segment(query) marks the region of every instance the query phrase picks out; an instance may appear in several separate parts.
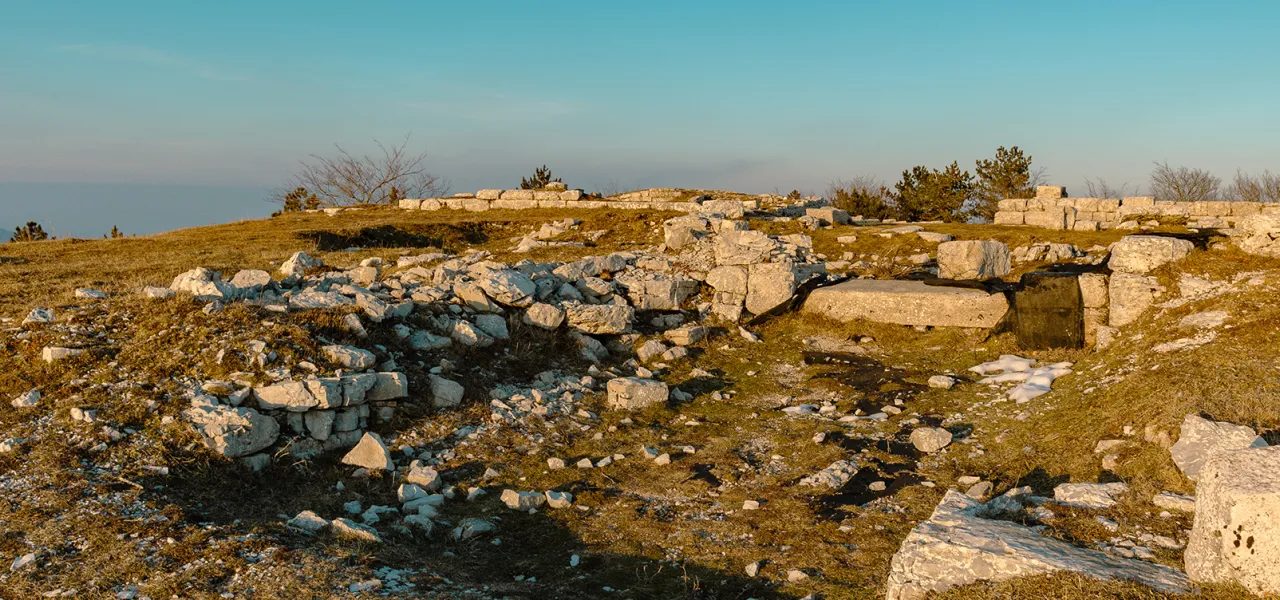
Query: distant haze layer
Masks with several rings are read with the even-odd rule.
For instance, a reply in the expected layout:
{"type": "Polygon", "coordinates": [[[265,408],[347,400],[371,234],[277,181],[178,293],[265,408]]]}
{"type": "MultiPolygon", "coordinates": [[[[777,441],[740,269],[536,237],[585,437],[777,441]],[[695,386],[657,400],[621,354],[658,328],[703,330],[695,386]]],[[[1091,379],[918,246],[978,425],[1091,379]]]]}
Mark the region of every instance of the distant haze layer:
{"type": "Polygon", "coordinates": [[[55,183],[24,183],[0,182],[0,226],[4,227],[5,236],[0,241],[5,241],[14,228],[29,221],[36,221],[53,237],[101,237],[116,226],[124,233],[144,235],[189,227],[216,224],[268,216],[276,207],[265,201],[267,190],[253,187],[190,185],[55,183]]]}

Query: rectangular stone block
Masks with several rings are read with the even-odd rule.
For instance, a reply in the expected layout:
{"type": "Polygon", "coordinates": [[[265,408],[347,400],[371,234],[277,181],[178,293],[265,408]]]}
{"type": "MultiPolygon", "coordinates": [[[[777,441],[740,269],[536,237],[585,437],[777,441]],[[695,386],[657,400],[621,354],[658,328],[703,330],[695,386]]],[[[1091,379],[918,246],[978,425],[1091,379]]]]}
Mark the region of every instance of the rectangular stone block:
{"type": "Polygon", "coordinates": [[[1257,214],[1261,213],[1262,204],[1257,202],[1230,202],[1230,216],[1245,216],[1257,214]]]}
{"type": "Polygon", "coordinates": [[[1133,207],[1142,207],[1149,208],[1154,207],[1155,201],[1153,197],[1125,197],[1120,204],[1122,209],[1126,206],[1133,207]]]}
{"type": "Polygon", "coordinates": [[[534,200],[494,200],[491,204],[491,208],[496,209],[507,209],[514,210],[533,209],[539,207],[539,202],[534,200]]]}
{"type": "Polygon", "coordinates": [[[999,201],[997,206],[999,211],[1026,211],[1027,199],[1005,199],[999,201]]]}
{"type": "Polygon", "coordinates": [[[994,224],[999,225],[1024,225],[1024,212],[1018,211],[1001,210],[995,213],[994,218],[994,224]]]}
{"type": "Polygon", "coordinates": [[[1072,228],[1075,231],[1097,231],[1101,228],[1099,222],[1094,220],[1076,220],[1072,228]]]}
{"type": "Polygon", "coordinates": [[[1125,203],[1119,207],[1118,215],[1121,220],[1129,220],[1126,218],[1135,215],[1155,215],[1159,214],[1157,209],[1153,203],[1149,205],[1140,204],[1132,205],[1125,203]]]}
{"type": "Polygon", "coordinates": [[[1157,213],[1162,216],[1179,216],[1186,217],[1190,216],[1191,204],[1186,202],[1158,201],[1155,206],[1157,213]]]}
{"type": "Polygon", "coordinates": [[[1075,198],[1075,208],[1083,212],[1095,212],[1101,199],[1096,198],[1075,198]]]}
{"type": "Polygon", "coordinates": [[[1062,212],[1058,210],[1052,211],[1029,211],[1024,214],[1024,224],[1031,226],[1055,230],[1063,230],[1066,228],[1065,221],[1065,217],[1062,212]]]}
{"type": "Polygon", "coordinates": [[[1067,197],[1066,187],[1061,186],[1037,186],[1036,197],[1039,199],[1058,199],[1067,197]]]}
{"type": "Polygon", "coordinates": [[[444,207],[444,203],[439,199],[432,198],[422,200],[419,209],[422,210],[440,210],[444,207]]]}
{"type": "Polygon", "coordinates": [[[498,189],[485,189],[476,191],[475,197],[479,199],[488,200],[497,200],[501,198],[502,190],[498,189]]]}
{"type": "Polygon", "coordinates": [[[1270,203],[1266,203],[1261,206],[1260,214],[1273,215],[1280,214],[1280,204],[1270,203]]]}
{"type": "Polygon", "coordinates": [[[398,203],[398,208],[409,210],[416,210],[420,209],[422,203],[422,199],[401,199],[398,203]]]}
{"type": "MultiPolygon", "coordinates": [[[[558,200],[551,200],[537,201],[538,208],[564,208],[570,205],[569,203],[562,199],[558,200]]],[[[576,206],[577,203],[573,204],[576,206]]]]}
{"type": "Polygon", "coordinates": [[[490,209],[491,202],[487,200],[471,199],[461,199],[461,207],[463,210],[477,212],[486,211],[490,209]]]}
{"type": "Polygon", "coordinates": [[[533,190],[534,199],[539,201],[546,200],[559,200],[561,191],[551,190],[533,190]]]}
{"type": "Polygon", "coordinates": [[[453,210],[463,210],[463,199],[458,199],[446,198],[444,199],[440,199],[440,201],[444,207],[453,210]]]}
{"type": "Polygon", "coordinates": [[[587,200],[583,200],[566,206],[578,208],[586,208],[591,209],[608,208],[611,203],[607,201],[587,200]]]}
{"type": "Polygon", "coordinates": [[[1008,309],[1008,302],[1002,293],[990,294],[980,289],[927,285],[923,282],[913,281],[855,279],[813,291],[803,306],[802,312],[821,315],[840,321],[866,320],[876,322],[916,326],[987,328],[995,326],[1004,316],[1008,309]]]}
{"type": "Polygon", "coordinates": [[[574,190],[566,190],[559,193],[559,199],[566,201],[578,201],[584,196],[582,190],[574,190]]]}
{"type": "Polygon", "coordinates": [[[1121,204],[1121,200],[1117,199],[1098,199],[1098,202],[1095,207],[1095,211],[1117,212],[1121,204]]]}
{"type": "Polygon", "coordinates": [[[500,199],[507,200],[534,200],[534,190],[505,190],[500,194],[500,199]]]}

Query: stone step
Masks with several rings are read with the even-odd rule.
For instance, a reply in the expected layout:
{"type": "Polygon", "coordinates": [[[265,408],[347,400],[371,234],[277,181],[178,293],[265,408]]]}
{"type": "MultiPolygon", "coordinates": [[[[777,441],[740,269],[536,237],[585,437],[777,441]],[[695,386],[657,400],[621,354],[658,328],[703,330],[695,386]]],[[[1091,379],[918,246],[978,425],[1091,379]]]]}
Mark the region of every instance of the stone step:
{"type": "Polygon", "coordinates": [[[920,281],[876,280],[863,279],[849,281],[812,291],[803,308],[803,312],[821,315],[841,321],[861,319],[877,322],[916,326],[992,328],[1004,317],[1009,308],[1006,298],[1001,293],[990,294],[980,289],[929,285],[920,281]]]}

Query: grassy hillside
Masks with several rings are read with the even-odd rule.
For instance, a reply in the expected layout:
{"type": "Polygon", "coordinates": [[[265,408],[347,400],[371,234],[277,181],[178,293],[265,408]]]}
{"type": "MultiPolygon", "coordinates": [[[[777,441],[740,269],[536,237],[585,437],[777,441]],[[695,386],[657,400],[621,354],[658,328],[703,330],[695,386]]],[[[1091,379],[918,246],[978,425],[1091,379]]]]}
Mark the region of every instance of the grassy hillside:
{"type": "MultiPolygon", "coordinates": [[[[251,598],[339,597],[347,584],[391,567],[438,597],[595,598],[880,598],[890,558],[908,532],[964,474],[993,481],[997,493],[1022,484],[1048,496],[1056,483],[1123,479],[1134,492],[1111,511],[1059,510],[1049,534],[1086,546],[1120,535],[1151,533],[1184,539],[1190,515],[1161,516],[1149,500],[1158,491],[1192,492],[1159,443],[1144,441],[1144,431],[1176,437],[1178,422],[1190,412],[1272,431],[1280,427],[1280,364],[1274,344],[1280,321],[1280,264],[1225,249],[1205,250],[1156,272],[1175,299],[1182,274],[1228,282],[1221,295],[1150,312],[1106,351],[1019,352],[1011,335],[830,321],[790,313],[756,328],[760,344],[722,328],[661,375],[695,397],[692,401],[629,414],[608,410],[602,393],[582,400],[591,415],[550,422],[534,432],[499,425],[458,446],[448,475],[460,488],[484,486],[486,498],[448,504],[447,520],[479,516],[500,519],[499,540],[450,541],[443,526],[430,537],[398,535],[374,546],[287,532],[282,522],[303,509],[338,517],[347,501],[394,505],[395,488],[388,479],[354,479],[333,455],[302,464],[281,455],[265,473],[253,474],[204,450],[178,416],[185,403],[167,399],[182,380],[227,377],[237,365],[212,361],[213,350],[257,338],[302,357],[314,353],[316,332],[341,343],[405,345],[380,327],[361,343],[336,328],[338,314],[269,314],[238,304],[210,316],[188,299],[146,303],[131,296],[143,285],[167,285],[174,275],[200,265],[230,274],[241,268],[271,268],[299,249],[313,252],[331,266],[442,249],[486,248],[503,261],[565,259],[657,246],[664,215],[629,212],[412,212],[384,209],[325,215],[303,214],[119,240],[66,240],[0,247],[0,314],[20,319],[32,306],[54,306],[87,326],[101,324],[118,336],[113,351],[46,365],[39,348],[59,341],[40,332],[6,335],[0,365],[0,399],[39,386],[50,402],[36,414],[0,404],[0,436],[40,439],[0,458],[0,560],[10,560],[33,547],[62,549],[42,557],[41,569],[11,573],[0,584],[0,598],[29,598],[55,590],[81,589],[82,598],[134,583],[149,597],[215,597],[227,588],[251,598]],[[1049,394],[1024,405],[1000,401],[990,388],[966,380],[948,392],[924,386],[929,376],[947,372],[969,379],[966,368],[1006,353],[1076,364],[1049,394]],[[595,244],[511,254],[512,239],[565,216],[583,220],[579,231],[608,230],[595,244]],[[798,485],[800,479],[851,455],[865,464],[857,482],[885,481],[884,493],[840,494],[798,485]],[[571,490],[580,508],[520,514],[496,503],[503,488],[571,490]],[[1178,326],[1183,316],[1216,309],[1231,315],[1211,344],[1157,355],[1152,347],[1194,333],[1178,326]],[[780,407],[829,403],[842,415],[891,403],[895,393],[907,398],[900,416],[851,424],[782,413],[780,407]],[[927,457],[904,448],[912,419],[972,432],[943,453],[927,457]],[[102,427],[71,420],[71,408],[92,405],[110,426],[144,433],[96,450],[102,427]],[[805,362],[814,338],[855,350],[866,360],[846,366],[805,362]],[[1093,447],[1101,439],[1124,439],[1117,468],[1105,472],[1093,447]],[[71,297],[75,287],[93,287],[122,297],[106,305],[71,297]],[[575,469],[575,460],[624,454],[610,469],[575,469]],[[659,467],[641,455],[642,445],[671,453],[673,463],[659,467]],[[1120,523],[1118,534],[1099,525],[1098,515],[1120,523]],[[548,470],[547,458],[563,458],[571,468],[548,470]],[[744,568],[760,560],[760,577],[747,577],[744,568]],[[746,500],[761,501],[760,510],[744,510],[746,500]]],[[[519,329],[502,351],[453,350],[435,357],[456,364],[469,398],[459,410],[430,411],[418,391],[385,434],[397,445],[439,449],[459,428],[490,424],[486,390],[497,382],[527,380],[546,367],[585,372],[586,366],[550,337],[519,329]]],[[[952,590],[948,598],[1162,598],[1137,586],[1061,576],[952,590]]],[[[882,228],[839,227],[812,232],[815,249],[834,261],[843,253],[905,257],[935,247],[913,235],[881,238],[882,228]]],[[[962,239],[999,239],[1012,246],[1044,241],[1106,246],[1122,232],[1059,232],[989,226],[929,225],[962,239]]],[[[1204,588],[1199,598],[1244,598],[1242,589],[1204,588]]],[[[761,225],[773,233],[801,233],[796,222],[761,225]]],[[[1156,561],[1180,566],[1180,551],[1160,550],[1156,561]]],[[[407,367],[415,383],[432,363],[407,367]]]]}

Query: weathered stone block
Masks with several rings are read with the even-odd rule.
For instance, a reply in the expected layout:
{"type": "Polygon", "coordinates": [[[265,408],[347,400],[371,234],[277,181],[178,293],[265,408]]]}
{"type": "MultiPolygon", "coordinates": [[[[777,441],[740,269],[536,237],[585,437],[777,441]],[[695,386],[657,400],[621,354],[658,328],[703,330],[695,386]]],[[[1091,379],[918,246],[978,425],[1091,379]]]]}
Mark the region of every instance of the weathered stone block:
{"type": "Polygon", "coordinates": [[[1036,195],[1037,199],[1059,199],[1067,197],[1067,192],[1065,187],[1061,186],[1037,186],[1036,195]]]}
{"type": "Polygon", "coordinates": [[[1002,210],[995,213],[994,218],[994,224],[999,225],[1024,225],[1024,212],[1008,210],[1002,210]]]}
{"type": "Polygon", "coordinates": [[[1190,254],[1195,246],[1189,241],[1170,237],[1146,235],[1131,235],[1123,238],[1114,244],[1108,266],[1114,271],[1141,274],[1147,273],[1165,264],[1183,259],[1190,254]]]}
{"type": "Polygon", "coordinates": [[[539,202],[532,200],[495,200],[491,202],[491,208],[496,209],[520,210],[529,209],[534,209],[539,207],[539,202]]]}
{"type": "Polygon", "coordinates": [[[1109,309],[1110,326],[1120,327],[1136,321],[1165,289],[1154,277],[1122,272],[1113,272],[1109,282],[1109,309]]]}
{"type": "Polygon", "coordinates": [[[575,189],[576,190],[567,190],[563,191],[558,194],[558,199],[565,201],[578,201],[584,196],[583,191],[575,189]]]}
{"type": "Polygon", "coordinates": [[[498,189],[484,189],[476,191],[475,198],[485,200],[497,200],[501,198],[502,190],[498,189]]]}
{"type": "Polygon", "coordinates": [[[1280,594],[1280,571],[1275,566],[1280,563],[1280,446],[1218,453],[1210,457],[1203,468],[1197,488],[1194,525],[1184,557],[1187,574],[1195,581],[1214,583],[1238,583],[1255,594],[1264,595],[1280,594]]]}
{"type": "Polygon", "coordinates": [[[422,203],[422,199],[401,199],[398,203],[398,208],[409,210],[416,210],[420,209],[422,203]]]}
{"type": "Polygon", "coordinates": [[[1262,204],[1257,202],[1229,202],[1230,208],[1231,216],[1247,216],[1261,213],[1262,204]]]}
{"type": "Polygon", "coordinates": [[[501,193],[500,199],[507,200],[535,200],[534,190],[522,190],[506,190],[501,193]]]}
{"type": "Polygon", "coordinates": [[[1012,211],[1021,212],[1027,210],[1027,199],[1005,199],[999,201],[997,205],[998,211],[1012,211]]]}
{"type": "Polygon", "coordinates": [[[979,289],[938,286],[931,286],[919,281],[875,280],[852,280],[813,291],[803,306],[803,312],[821,315],[841,321],[864,319],[869,321],[907,325],[989,328],[998,323],[1008,310],[1008,302],[1002,293],[991,294],[979,289]]]}
{"type": "Polygon", "coordinates": [[[984,279],[1004,276],[1010,272],[1011,266],[1009,249],[1005,244],[992,240],[981,241],[977,240],[964,240],[939,243],[936,256],[939,269],[939,277],[946,279],[984,279]]]}
{"type": "Polygon", "coordinates": [[[609,407],[626,410],[641,409],[656,404],[664,403],[668,400],[669,392],[668,387],[664,382],[648,379],[628,377],[610,379],[606,386],[609,407]]]}

